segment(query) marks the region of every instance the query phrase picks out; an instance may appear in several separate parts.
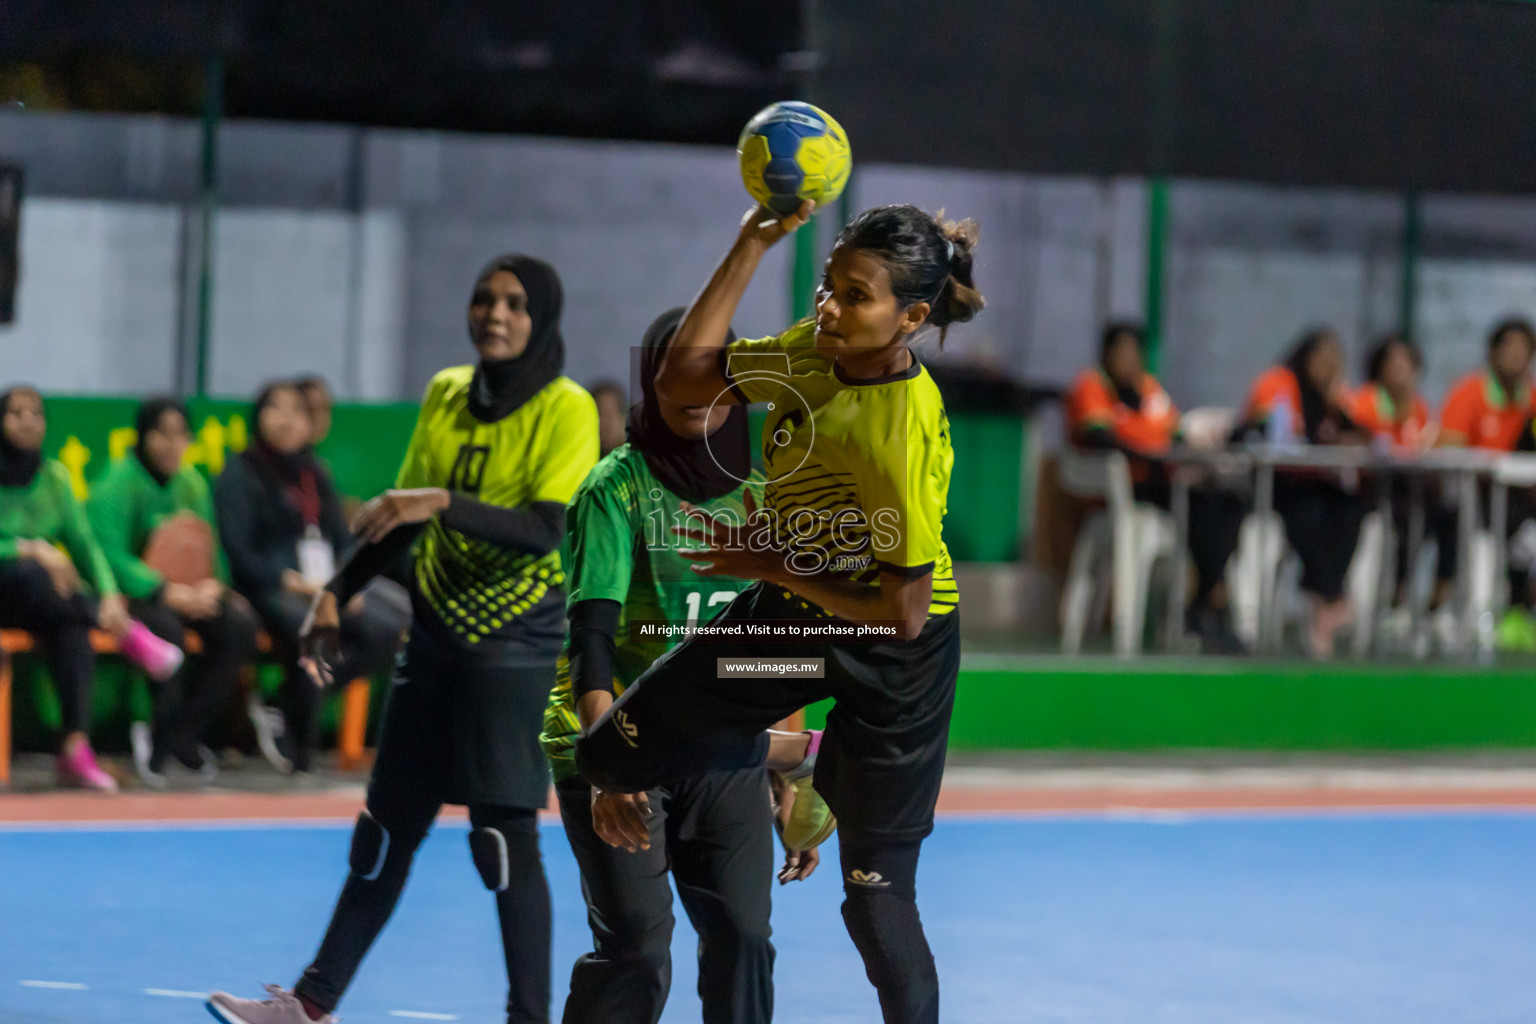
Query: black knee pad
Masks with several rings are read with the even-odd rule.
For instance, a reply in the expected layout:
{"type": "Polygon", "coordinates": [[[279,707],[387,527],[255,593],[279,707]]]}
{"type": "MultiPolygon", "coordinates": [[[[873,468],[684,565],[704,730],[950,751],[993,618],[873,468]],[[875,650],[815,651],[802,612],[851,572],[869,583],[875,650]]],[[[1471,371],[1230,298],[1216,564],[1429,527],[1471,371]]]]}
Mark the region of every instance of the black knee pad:
{"type": "Polygon", "coordinates": [[[510,861],[507,837],[497,828],[473,828],[469,834],[469,842],[472,859],[487,889],[494,892],[503,892],[508,888],[510,881],[510,861]]]}
{"type": "Polygon", "coordinates": [[[539,860],[537,812],[495,808],[471,807],[472,831],[468,834],[472,859],[487,889],[497,893],[507,891],[515,874],[539,869],[539,860]]]}
{"type": "Polygon", "coordinates": [[[363,881],[374,881],[382,871],[390,850],[391,834],[366,810],[360,813],[355,826],[349,854],[349,865],[353,873],[363,881]]]}

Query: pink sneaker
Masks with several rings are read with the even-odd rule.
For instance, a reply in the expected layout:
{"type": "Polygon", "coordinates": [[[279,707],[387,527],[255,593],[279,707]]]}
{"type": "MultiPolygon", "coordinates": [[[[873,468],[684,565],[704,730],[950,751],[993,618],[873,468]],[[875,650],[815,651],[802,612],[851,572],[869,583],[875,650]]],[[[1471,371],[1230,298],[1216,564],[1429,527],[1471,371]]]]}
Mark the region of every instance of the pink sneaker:
{"type": "Polygon", "coordinates": [[[115,793],[119,790],[115,779],[100,767],[89,744],[83,742],[73,754],[60,754],[56,761],[56,769],[59,785],[92,790],[104,793],[115,793]]]}
{"type": "Polygon", "coordinates": [[[176,673],[183,663],[184,655],[179,647],[155,635],[138,620],[132,620],[128,630],[118,643],[122,655],[157,681],[164,681],[176,673]]]}
{"type": "Polygon", "coordinates": [[[264,1000],[242,999],[223,992],[215,992],[206,1000],[205,1005],[211,1015],[224,1024],[336,1024],[338,1018],[331,1014],[325,1014],[317,1019],[310,1018],[298,997],[292,992],[277,985],[264,986],[269,997],[264,1000]]]}

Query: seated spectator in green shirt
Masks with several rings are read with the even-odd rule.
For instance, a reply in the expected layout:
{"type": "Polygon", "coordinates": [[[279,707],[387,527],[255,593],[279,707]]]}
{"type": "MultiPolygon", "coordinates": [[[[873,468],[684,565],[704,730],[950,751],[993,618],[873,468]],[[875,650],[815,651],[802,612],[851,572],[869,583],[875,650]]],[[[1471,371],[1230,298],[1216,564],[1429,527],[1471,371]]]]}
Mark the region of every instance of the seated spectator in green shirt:
{"type": "Polygon", "coordinates": [[[179,668],[182,652],[154,636],[143,624],[132,619],[107,559],[96,540],[84,511],[74,494],[68,471],[61,463],[41,456],[47,426],[42,399],[37,390],[20,385],[0,394],[0,598],[0,628],[28,630],[48,658],[60,702],[63,737],[56,765],[60,784],[108,792],[117,791],[117,781],[99,766],[87,737],[95,663],[90,633],[94,626],[112,634],[123,654],[153,676],[166,678],[179,668]]]}
{"type": "Polygon", "coordinates": [[[238,688],[240,667],[256,656],[257,618],[247,602],[228,588],[228,567],[217,541],[210,487],[198,471],[182,462],[191,440],[188,412],[176,398],[154,398],[142,404],[136,417],[137,444],[94,485],[87,506],[91,525],[132,614],[158,636],[185,651],[189,629],[200,639],[201,657],[185,665],[179,677],[154,685],[154,723],[135,723],[132,734],[134,763],[141,780],[157,790],[166,786],[165,768],[171,758],[208,780],[217,773],[213,758],[201,741],[212,715],[238,688]]]}

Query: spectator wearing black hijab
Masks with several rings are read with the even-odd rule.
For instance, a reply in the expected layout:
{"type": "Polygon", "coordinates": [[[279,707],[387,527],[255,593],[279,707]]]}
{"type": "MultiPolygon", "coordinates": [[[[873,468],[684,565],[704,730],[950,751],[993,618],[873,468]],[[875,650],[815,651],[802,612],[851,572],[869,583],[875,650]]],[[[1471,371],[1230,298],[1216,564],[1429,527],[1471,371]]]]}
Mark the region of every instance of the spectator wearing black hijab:
{"type": "MultiPolygon", "coordinates": [[[[1353,613],[1344,595],[1345,581],[1368,506],[1357,491],[1344,487],[1337,473],[1292,470],[1275,474],[1274,507],[1284,523],[1287,539],[1302,561],[1301,589],[1313,598],[1313,612],[1307,635],[1309,650],[1319,658],[1332,656],[1337,631],[1349,623],[1353,613]]],[[[1262,374],[1251,390],[1239,430],[1252,436],[1318,445],[1363,444],[1369,439],[1347,412],[1349,401],[1343,378],[1344,352],[1337,333],[1322,327],[1305,333],[1283,362],[1262,374]]]]}
{"type": "MultiPolygon", "coordinates": [[[[219,529],[234,589],[249,601],[271,639],[273,656],[284,666],[283,708],[286,751],[277,752],[264,742],[264,753],[282,770],[306,772],[311,768],[322,689],[300,663],[299,634],[311,601],[354,546],[329,473],[311,451],[312,425],[309,408],[301,389],[292,382],[275,382],[263,388],[251,409],[251,445],[227,464],[214,489],[219,529]]],[[[342,614],[338,679],[345,681],[373,674],[389,664],[408,621],[403,598],[378,589],[349,604],[342,614]]]]}

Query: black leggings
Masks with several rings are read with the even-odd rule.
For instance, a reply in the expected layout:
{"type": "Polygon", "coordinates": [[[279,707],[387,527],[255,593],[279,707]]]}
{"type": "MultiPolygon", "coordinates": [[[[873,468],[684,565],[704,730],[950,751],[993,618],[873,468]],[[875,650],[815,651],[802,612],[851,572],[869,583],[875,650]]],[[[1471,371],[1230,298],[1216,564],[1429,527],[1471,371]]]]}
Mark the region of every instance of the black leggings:
{"type": "Polygon", "coordinates": [[[670,990],[673,918],[669,871],[676,885],[679,898],[698,934],[698,988],[704,1024],[767,1024],[773,1018],[773,951],[770,922],[774,842],[766,771],[710,772],[666,789],[650,790],[650,848],[633,853],[607,845],[593,829],[591,787],[577,776],[556,785],[564,829],[578,864],[594,947],[574,964],[562,1024],[652,1024],[660,1018],[670,990]]]}
{"type": "Polygon", "coordinates": [[[238,688],[240,668],[255,657],[257,626],[255,615],[245,600],[232,592],[226,592],[214,617],[198,620],[186,619],[159,601],[134,600],[130,606],[135,617],[154,633],[186,650],[186,631],[196,632],[201,645],[201,655],[189,661],[176,677],[163,683],[151,682],[154,699],[154,755],[151,767],[158,771],[165,755],[174,755],[190,763],[196,760],[196,749],[215,711],[238,688]]]}
{"type": "MultiPolygon", "coordinates": [[[[1531,575],[1536,566],[1523,560],[1519,548],[1512,543],[1528,521],[1536,520],[1536,488],[1510,487],[1507,492],[1506,519],[1506,536],[1498,541],[1506,545],[1507,562],[1506,567],[1511,606],[1532,609],[1531,575]]],[[[1455,504],[1446,504],[1438,508],[1431,501],[1426,510],[1428,522],[1439,547],[1437,572],[1441,580],[1454,579],[1459,561],[1458,538],[1459,511],[1455,504]]],[[[1486,529],[1490,524],[1490,498],[1488,485],[1484,484],[1479,490],[1477,519],[1478,529],[1486,529]]]]}
{"type": "Polygon", "coordinates": [[[537,809],[547,800],[547,764],[537,741],[541,717],[554,677],[554,665],[522,666],[497,660],[492,651],[467,652],[432,640],[418,623],[393,678],[363,815],[353,833],[351,868],[318,954],[295,988],[302,996],[328,1011],[334,1009],[399,899],[417,849],[445,802],[467,804],[471,818],[470,853],[486,887],[494,891],[509,984],[507,1019],[511,1024],[547,1024],[549,1018],[551,913],[549,892],[540,854],[537,809]]]}
{"type": "MultiPolygon", "coordinates": [[[[317,730],[322,694],[299,664],[299,632],[311,602],[306,597],[286,591],[261,596],[252,602],[271,639],[273,657],[285,667],[282,700],[290,749],[288,753],[296,770],[307,771],[311,765],[317,730]]],[[[409,624],[409,600],[396,584],[377,580],[364,591],[363,606],[358,612],[341,609],[341,657],[332,670],[337,686],[375,673],[389,665],[409,624]]]]}
{"type": "Polygon", "coordinates": [[[96,601],[79,591],[66,599],[58,594],[47,571],[35,561],[19,559],[12,561],[0,561],[0,628],[24,629],[32,634],[46,655],[61,706],[62,731],[66,734],[88,731],[95,662],[89,635],[97,620],[96,601]]]}
{"type": "Polygon", "coordinates": [[[1287,539],[1299,556],[1302,568],[1300,588],[1326,601],[1336,601],[1342,596],[1347,573],[1354,556],[1367,506],[1361,496],[1344,491],[1338,483],[1326,479],[1276,474],[1274,486],[1274,507],[1283,522],[1287,539]]]}
{"type": "MultiPolygon", "coordinates": [[[[959,662],[958,620],[954,613],[930,620],[918,638],[906,642],[844,643],[781,640],[728,645],[689,639],[658,659],[577,743],[575,760],[582,775],[595,786],[618,792],[636,792],[666,785],[709,771],[763,766],[769,749],[766,729],[803,706],[828,697],[835,698],[816,767],[815,788],[838,817],[844,874],[844,919],[878,994],[886,1024],[929,1024],[938,1020],[938,977],[916,908],[916,868],[921,841],[931,830],[940,783],[959,662]],[[716,657],[743,656],[823,660],[824,679],[719,677],[716,657]]],[[[808,613],[788,593],[761,583],[748,588],[711,622],[718,626],[746,620],[802,620],[808,613]]]]}
{"type": "MultiPolygon", "coordinates": [[[[1214,592],[1223,581],[1228,561],[1238,547],[1241,527],[1248,511],[1247,500],[1230,492],[1217,489],[1192,489],[1189,494],[1188,546],[1191,560],[1196,570],[1197,586],[1190,607],[1200,608],[1210,606],[1214,592]]],[[[1154,477],[1135,486],[1135,498],[1166,510],[1171,506],[1170,486],[1164,477],[1154,477]]]]}
{"type": "MultiPolygon", "coordinates": [[[[397,905],[417,850],[442,805],[430,794],[401,792],[395,786],[370,784],[366,812],[355,827],[348,875],[317,954],[294,987],[298,994],[328,1012],[334,1011],[365,956],[397,905]]],[[[493,830],[500,834],[498,874],[507,884],[494,894],[509,981],[508,1024],[548,1024],[550,997],[550,952],[551,912],[549,892],[540,857],[537,810],[472,804],[469,809],[472,830],[493,830]]]]}

